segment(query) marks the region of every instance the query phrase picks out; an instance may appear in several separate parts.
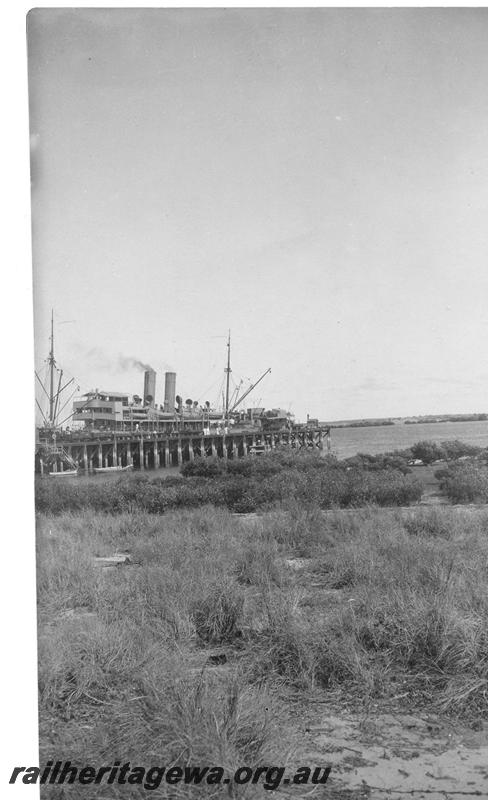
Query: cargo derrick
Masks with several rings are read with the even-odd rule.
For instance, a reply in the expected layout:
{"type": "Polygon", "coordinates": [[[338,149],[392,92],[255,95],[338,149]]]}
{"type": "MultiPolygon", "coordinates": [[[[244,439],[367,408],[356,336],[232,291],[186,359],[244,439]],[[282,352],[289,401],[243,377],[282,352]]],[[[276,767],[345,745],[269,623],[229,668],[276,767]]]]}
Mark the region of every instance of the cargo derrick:
{"type": "Polygon", "coordinates": [[[230,332],[227,341],[227,359],[224,371],[225,389],[222,393],[222,409],[212,408],[208,400],[203,406],[189,398],[185,401],[176,392],[176,372],[165,372],[164,404],[156,404],[156,373],[151,367],[145,370],[142,396],[97,389],[90,391],[74,402],[71,414],[59,423],[60,411],[66,406],[60,403],[60,392],[71,384],[73,380],[61,388],[62,371],[58,370],[54,357],[53,322],[51,318],[51,345],[48,359],[49,375],[49,391],[44,390],[49,400],[48,413],[43,415],[44,425],[37,430],[36,471],[58,477],[80,473],[120,471],[135,468],[141,469],[178,466],[197,457],[236,458],[250,453],[257,455],[280,446],[323,450],[324,440],[329,447],[329,428],[325,426],[296,424],[292,414],[282,409],[249,408],[242,411],[241,404],[271,370],[267,370],[239,396],[238,388],[232,398],[230,390],[231,361],[230,332]],[[54,392],[55,370],[59,372],[58,391],[54,392]],[[60,427],[69,419],[70,427],[60,427]]]}

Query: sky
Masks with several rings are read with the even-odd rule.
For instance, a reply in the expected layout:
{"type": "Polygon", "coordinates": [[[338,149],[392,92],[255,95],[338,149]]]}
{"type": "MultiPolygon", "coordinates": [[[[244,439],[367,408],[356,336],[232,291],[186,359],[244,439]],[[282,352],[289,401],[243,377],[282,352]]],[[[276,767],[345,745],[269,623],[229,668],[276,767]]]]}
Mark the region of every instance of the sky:
{"type": "Polygon", "coordinates": [[[185,397],[218,403],[226,356],[226,336],[231,329],[233,380],[244,389],[270,366],[272,371],[249,398],[249,403],[289,409],[302,421],[308,413],[323,420],[487,411],[488,241],[488,9],[439,8],[345,9],[229,9],[34,9],[28,17],[29,84],[36,365],[40,370],[48,353],[50,314],[54,307],[56,358],[83,392],[95,387],[141,394],[143,377],[135,361],[151,365],[158,373],[156,401],[163,402],[164,370],[177,371],[177,391],[185,397]]]}

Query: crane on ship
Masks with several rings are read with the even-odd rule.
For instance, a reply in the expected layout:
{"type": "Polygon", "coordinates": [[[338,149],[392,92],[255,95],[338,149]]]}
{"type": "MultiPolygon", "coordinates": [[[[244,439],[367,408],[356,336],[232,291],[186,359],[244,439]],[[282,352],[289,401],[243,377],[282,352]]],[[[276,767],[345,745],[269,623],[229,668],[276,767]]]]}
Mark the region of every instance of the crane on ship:
{"type": "Polygon", "coordinates": [[[231,399],[230,392],[230,375],[232,371],[231,366],[231,333],[229,329],[228,333],[227,344],[227,363],[225,369],[225,383],[224,416],[224,424],[227,426],[229,418],[244,399],[248,396],[267,374],[271,373],[271,368],[269,368],[249,387],[239,396],[238,391],[236,397],[231,399]]]}

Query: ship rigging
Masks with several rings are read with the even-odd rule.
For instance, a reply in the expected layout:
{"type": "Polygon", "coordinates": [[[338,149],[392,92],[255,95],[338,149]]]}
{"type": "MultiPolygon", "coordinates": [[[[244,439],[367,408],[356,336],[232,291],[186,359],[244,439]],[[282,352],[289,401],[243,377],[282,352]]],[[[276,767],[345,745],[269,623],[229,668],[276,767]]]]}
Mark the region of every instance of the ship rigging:
{"type": "Polygon", "coordinates": [[[143,396],[97,389],[89,391],[80,399],[74,400],[71,412],[66,412],[66,408],[78,390],[73,377],[63,382],[64,373],[56,361],[54,335],[54,312],[51,312],[50,343],[44,378],[36,371],[36,380],[42,390],[42,403],[35,399],[43,424],[37,428],[36,467],[40,473],[56,476],[98,472],[177,466],[196,457],[234,458],[250,453],[260,453],[278,446],[322,449],[324,440],[329,444],[329,428],[318,423],[305,425],[294,422],[293,415],[283,409],[248,408],[243,411],[242,403],[272,369],[267,369],[243,391],[243,381],[231,391],[231,335],[227,335],[227,354],[222,387],[222,407],[212,409],[209,400],[203,405],[189,398],[183,403],[182,397],[176,394],[176,372],[166,372],[164,376],[164,405],[156,402],[156,373],[150,366],[145,370],[143,396]],[[70,428],[62,426],[71,418],[75,424],[70,428]]]}
{"type": "Polygon", "coordinates": [[[265,376],[272,372],[270,367],[253,383],[239,396],[240,387],[242,383],[237,387],[231,398],[230,393],[230,374],[232,373],[231,362],[231,333],[229,329],[227,341],[227,364],[225,370],[226,389],[225,393],[224,412],[224,423],[227,427],[231,415],[235,412],[237,408],[243,401],[265,377],[265,376]]]}
{"type": "Polygon", "coordinates": [[[73,399],[76,393],[80,389],[75,384],[75,378],[70,378],[63,386],[63,370],[58,367],[55,357],[54,348],[54,313],[52,309],[51,314],[50,343],[49,355],[46,360],[48,371],[48,390],[40,376],[38,371],[35,371],[35,376],[42,391],[44,396],[47,400],[47,407],[45,411],[36,397],[36,404],[42,418],[44,429],[56,430],[61,427],[72,415],[70,412],[64,419],[60,419],[66,407],[73,399]],[[65,392],[69,395],[64,401],[63,397],[65,392]],[[72,393],[66,391],[72,386],[72,393]]]}

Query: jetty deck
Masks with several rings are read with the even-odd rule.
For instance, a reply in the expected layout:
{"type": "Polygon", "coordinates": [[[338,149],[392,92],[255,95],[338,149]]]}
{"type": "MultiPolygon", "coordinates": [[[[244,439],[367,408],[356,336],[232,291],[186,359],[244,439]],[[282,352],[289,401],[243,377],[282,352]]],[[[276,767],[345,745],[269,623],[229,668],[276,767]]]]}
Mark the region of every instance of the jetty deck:
{"type": "Polygon", "coordinates": [[[114,467],[144,470],[179,466],[198,457],[237,458],[250,454],[257,454],[281,447],[296,449],[323,450],[325,441],[329,441],[329,429],[322,427],[306,427],[271,433],[244,430],[218,434],[198,432],[188,432],[177,434],[169,434],[165,432],[106,432],[88,435],[84,432],[67,435],[59,434],[38,442],[36,448],[36,471],[42,475],[78,469],[88,474],[97,469],[114,467]]]}

